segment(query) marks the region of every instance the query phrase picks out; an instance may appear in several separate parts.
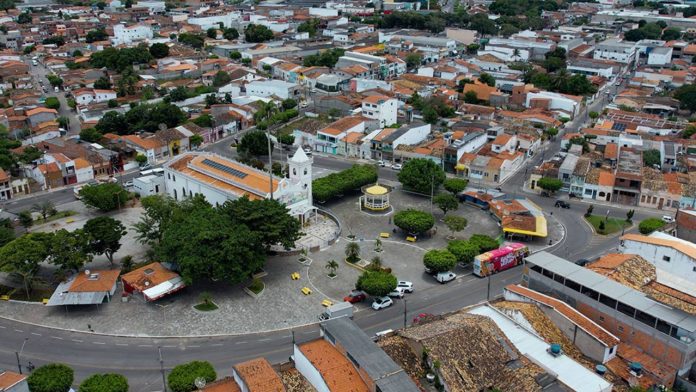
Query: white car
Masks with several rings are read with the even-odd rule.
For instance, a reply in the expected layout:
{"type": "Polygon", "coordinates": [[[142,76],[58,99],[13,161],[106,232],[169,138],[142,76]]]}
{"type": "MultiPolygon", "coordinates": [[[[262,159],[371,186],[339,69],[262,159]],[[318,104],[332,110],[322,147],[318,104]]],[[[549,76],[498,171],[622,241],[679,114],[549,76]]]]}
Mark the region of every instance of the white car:
{"type": "Polygon", "coordinates": [[[394,170],[401,170],[402,168],[402,164],[395,164],[390,167],[394,170]]]}
{"type": "Polygon", "coordinates": [[[414,290],[413,283],[409,281],[398,281],[397,285],[397,289],[402,289],[404,292],[409,293],[413,293],[414,290]]]}
{"type": "Polygon", "coordinates": [[[448,272],[441,272],[436,275],[435,278],[437,281],[443,284],[451,281],[455,279],[456,278],[456,274],[450,271],[446,271],[448,272]]]}
{"type": "Polygon", "coordinates": [[[300,103],[300,107],[303,108],[304,108],[308,107],[308,103],[305,101],[301,101],[300,103]]]}
{"type": "Polygon", "coordinates": [[[401,289],[403,288],[396,287],[393,291],[388,294],[388,297],[395,298],[403,298],[405,294],[405,290],[401,289]]]}
{"type": "Polygon", "coordinates": [[[385,297],[379,297],[375,298],[372,304],[372,308],[375,310],[378,310],[386,308],[390,306],[394,303],[392,299],[387,296],[383,296],[385,297]]]}
{"type": "Polygon", "coordinates": [[[382,160],[380,160],[377,162],[380,167],[384,167],[386,166],[386,162],[382,160]]]}
{"type": "Polygon", "coordinates": [[[662,220],[667,223],[672,223],[676,220],[671,216],[667,215],[663,215],[665,216],[662,216],[662,220]]]}
{"type": "Polygon", "coordinates": [[[133,181],[127,181],[124,183],[124,187],[129,188],[133,187],[133,181]]]}

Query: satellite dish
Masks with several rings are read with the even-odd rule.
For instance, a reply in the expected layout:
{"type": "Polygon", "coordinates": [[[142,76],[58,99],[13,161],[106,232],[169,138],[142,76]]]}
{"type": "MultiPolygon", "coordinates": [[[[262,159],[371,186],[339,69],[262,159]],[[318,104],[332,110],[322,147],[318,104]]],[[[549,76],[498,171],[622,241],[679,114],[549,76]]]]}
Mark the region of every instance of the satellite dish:
{"type": "Polygon", "coordinates": [[[194,382],[195,386],[199,389],[203,389],[204,388],[206,384],[206,380],[202,377],[197,377],[194,382]]]}

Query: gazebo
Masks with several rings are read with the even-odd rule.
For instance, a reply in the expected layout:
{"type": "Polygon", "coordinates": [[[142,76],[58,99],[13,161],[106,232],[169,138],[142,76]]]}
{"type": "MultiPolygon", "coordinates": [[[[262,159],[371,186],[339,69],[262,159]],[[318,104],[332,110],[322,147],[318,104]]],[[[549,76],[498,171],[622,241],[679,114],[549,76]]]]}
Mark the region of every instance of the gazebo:
{"type": "Polygon", "coordinates": [[[376,184],[363,186],[362,189],[363,196],[361,196],[360,201],[361,209],[364,208],[368,210],[380,212],[387,210],[391,207],[389,198],[392,188],[388,186],[377,183],[376,184]]]}

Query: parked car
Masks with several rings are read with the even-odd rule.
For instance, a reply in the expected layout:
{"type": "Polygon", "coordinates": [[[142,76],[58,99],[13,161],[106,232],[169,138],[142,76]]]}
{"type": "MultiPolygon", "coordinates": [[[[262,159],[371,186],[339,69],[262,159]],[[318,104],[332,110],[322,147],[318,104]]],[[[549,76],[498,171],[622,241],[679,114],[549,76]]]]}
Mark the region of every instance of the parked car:
{"type": "Polygon", "coordinates": [[[380,160],[377,162],[380,167],[384,167],[386,166],[386,162],[382,160],[380,160]]]}
{"type": "Polygon", "coordinates": [[[402,168],[402,164],[395,164],[390,167],[394,170],[401,170],[402,168]]]}
{"type": "Polygon", "coordinates": [[[394,303],[392,299],[387,296],[383,296],[385,297],[379,297],[375,298],[371,306],[374,310],[378,310],[386,308],[390,306],[394,303]]]}
{"type": "Polygon", "coordinates": [[[367,296],[363,291],[355,290],[353,291],[352,291],[345,297],[342,299],[346,302],[352,303],[356,303],[364,301],[367,297],[367,296]]]}
{"type": "Polygon", "coordinates": [[[405,292],[408,293],[413,293],[414,290],[413,283],[409,281],[398,281],[397,285],[397,289],[400,288],[405,292]]]}
{"type": "Polygon", "coordinates": [[[558,207],[566,209],[570,209],[570,205],[568,202],[561,200],[557,200],[555,204],[555,207],[559,208],[558,207]]]}
{"type": "Polygon", "coordinates": [[[543,191],[539,194],[543,197],[550,197],[550,193],[546,191],[543,191]]]}
{"type": "Polygon", "coordinates": [[[301,101],[300,104],[300,108],[304,108],[308,107],[308,103],[305,101],[301,101]]]}
{"type": "Polygon", "coordinates": [[[667,223],[672,223],[676,220],[671,216],[667,215],[663,215],[665,216],[662,216],[662,220],[667,223]]]}
{"type": "Polygon", "coordinates": [[[124,187],[128,188],[133,187],[133,181],[128,181],[124,183],[124,187]]]}
{"type": "Polygon", "coordinates": [[[403,298],[405,294],[405,291],[402,289],[398,287],[397,286],[394,290],[389,293],[388,294],[389,297],[394,298],[403,298]]]}
{"type": "Polygon", "coordinates": [[[444,284],[453,280],[456,278],[456,274],[450,271],[446,271],[448,272],[441,272],[436,275],[435,278],[437,281],[444,284]]]}

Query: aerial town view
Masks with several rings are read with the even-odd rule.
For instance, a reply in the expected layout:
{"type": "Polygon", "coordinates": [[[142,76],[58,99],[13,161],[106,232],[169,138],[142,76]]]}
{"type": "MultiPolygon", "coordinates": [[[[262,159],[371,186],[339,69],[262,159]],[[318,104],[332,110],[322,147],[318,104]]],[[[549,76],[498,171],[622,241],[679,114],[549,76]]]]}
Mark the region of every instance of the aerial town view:
{"type": "Polygon", "coordinates": [[[0,392],[611,392],[696,392],[696,0],[0,0],[0,392]]]}

